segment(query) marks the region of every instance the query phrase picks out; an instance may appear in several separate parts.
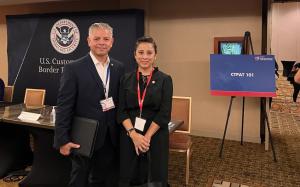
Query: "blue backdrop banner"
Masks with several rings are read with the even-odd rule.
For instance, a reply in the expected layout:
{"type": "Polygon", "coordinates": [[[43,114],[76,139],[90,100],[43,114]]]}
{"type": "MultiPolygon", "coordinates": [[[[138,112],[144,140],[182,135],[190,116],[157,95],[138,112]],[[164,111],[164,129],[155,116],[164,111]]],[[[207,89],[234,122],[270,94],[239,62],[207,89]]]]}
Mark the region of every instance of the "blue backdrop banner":
{"type": "Polygon", "coordinates": [[[64,65],[84,56],[89,52],[89,48],[87,44],[88,29],[91,24],[97,22],[105,22],[109,24],[113,27],[114,43],[110,53],[110,57],[120,61],[123,63],[127,72],[135,69],[136,65],[133,54],[136,39],[144,35],[144,10],[131,10],[101,11],[75,12],[58,13],[44,14],[12,15],[6,16],[8,41],[7,49],[8,55],[8,74],[9,84],[14,86],[13,102],[23,102],[26,88],[33,88],[46,89],[45,105],[56,105],[56,99],[58,91],[60,78],[64,65]]]}
{"type": "Polygon", "coordinates": [[[275,75],[275,61],[273,55],[225,55],[212,54],[210,57],[210,90],[212,95],[227,96],[239,96],[262,97],[272,97],[276,96],[275,75]]]}

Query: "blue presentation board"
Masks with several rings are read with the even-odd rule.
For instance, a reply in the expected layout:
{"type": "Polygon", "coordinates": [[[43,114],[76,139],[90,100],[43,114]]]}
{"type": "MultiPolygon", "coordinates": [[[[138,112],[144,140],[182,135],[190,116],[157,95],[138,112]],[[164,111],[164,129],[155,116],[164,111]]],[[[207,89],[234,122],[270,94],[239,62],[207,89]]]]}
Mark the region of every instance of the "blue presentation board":
{"type": "Polygon", "coordinates": [[[226,96],[238,96],[261,97],[272,97],[276,96],[275,75],[275,61],[273,55],[227,55],[212,54],[210,57],[210,89],[211,95],[226,96]]]}

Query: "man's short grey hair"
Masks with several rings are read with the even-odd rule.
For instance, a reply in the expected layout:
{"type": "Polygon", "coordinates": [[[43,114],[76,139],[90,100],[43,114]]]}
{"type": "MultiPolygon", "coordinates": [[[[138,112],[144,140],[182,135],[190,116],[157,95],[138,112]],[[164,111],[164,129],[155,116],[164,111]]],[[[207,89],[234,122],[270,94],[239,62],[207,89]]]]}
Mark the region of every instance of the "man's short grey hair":
{"type": "Polygon", "coordinates": [[[103,29],[107,30],[111,33],[111,37],[113,37],[113,29],[110,25],[106,23],[101,22],[99,23],[93,23],[89,28],[89,36],[90,36],[93,30],[96,29],[103,29]]]}

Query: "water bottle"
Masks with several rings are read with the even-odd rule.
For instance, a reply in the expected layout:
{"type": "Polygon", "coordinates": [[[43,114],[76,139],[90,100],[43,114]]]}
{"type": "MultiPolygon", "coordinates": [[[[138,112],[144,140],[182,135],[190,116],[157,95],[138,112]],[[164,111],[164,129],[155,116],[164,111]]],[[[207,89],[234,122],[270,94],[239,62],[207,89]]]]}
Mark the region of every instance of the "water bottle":
{"type": "Polygon", "coordinates": [[[51,122],[55,123],[56,115],[55,111],[55,107],[53,105],[52,110],[50,115],[51,117],[50,121],[51,119],[51,122]]]}

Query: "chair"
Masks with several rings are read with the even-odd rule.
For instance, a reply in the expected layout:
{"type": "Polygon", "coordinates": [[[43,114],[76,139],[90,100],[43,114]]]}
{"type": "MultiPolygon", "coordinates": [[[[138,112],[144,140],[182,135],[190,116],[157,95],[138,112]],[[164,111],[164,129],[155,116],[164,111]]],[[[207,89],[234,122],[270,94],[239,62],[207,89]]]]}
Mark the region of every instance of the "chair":
{"type": "Polygon", "coordinates": [[[4,91],[4,95],[3,100],[6,102],[12,102],[14,89],[14,86],[5,86],[4,91]]]}
{"type": "Polygon", "coordinates": [[[44,89],[34,89],[26,88],[24,100],[24,104],[25,104],[27,108],[27,106],[32,107],[39,107],[44,105],[44,102],[46,90],[44,89]]]}
{"type": "Polygon", "coordinates": [[[183,120],[184,122],[174,133],[170,134],[169,145],[169,147],[170,151],[181,152],[186,153],[186,185],[188,185],[189,179],[189,167],[190,163],[191,151],[192,141],[190,135],[189,137],[191,125],[191,97],[183,97],[173,96],[172,102],[172,106],[171,119],[174,120],[183,120]]]}

